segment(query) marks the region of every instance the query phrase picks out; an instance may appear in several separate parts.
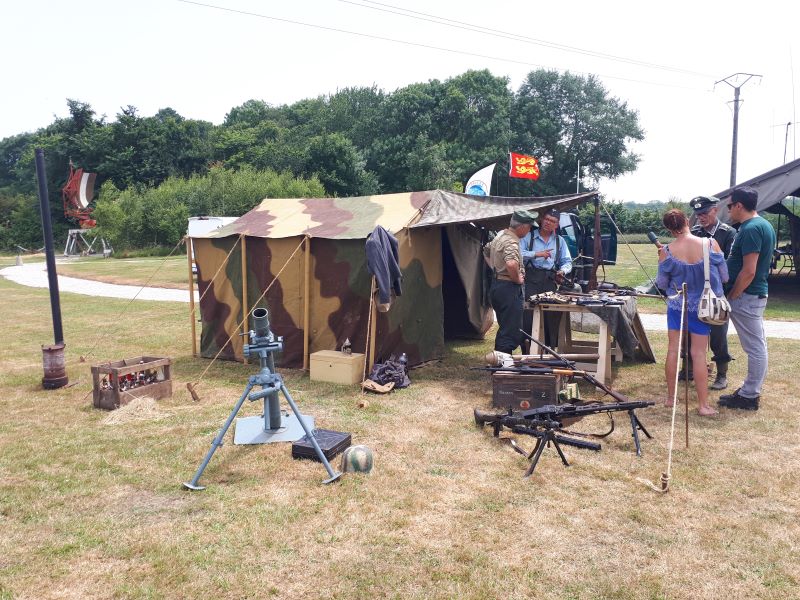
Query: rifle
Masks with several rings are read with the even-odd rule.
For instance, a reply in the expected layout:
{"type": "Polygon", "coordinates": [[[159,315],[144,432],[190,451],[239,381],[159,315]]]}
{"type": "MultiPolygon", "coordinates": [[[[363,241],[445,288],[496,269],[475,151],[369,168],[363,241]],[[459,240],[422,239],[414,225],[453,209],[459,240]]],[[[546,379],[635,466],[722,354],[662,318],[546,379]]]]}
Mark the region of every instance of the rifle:
{"type": "MultiPolygon", "coordinates": [[[[527,458],[532,461],[525,475],[526,478],[533,473],[545,446],[552,443],[565,466],[570,466],[561,450],[560,444],[598,451],[602,448],[599,443],[564,436],[563,422],[567,419],[581,418],[586,415],[627,411],[629,415],[637,455],[641,455],[641,447],[638,433],[640,429],[648,439],[652,437],[635,414],[635,410],[654,405],[652,401],[627,401],[625,402],[607,403],[548,405],[519,412],[495,413],[474,409],[474,416],[476,424],[481,427],[486,424],[491,424],[494,430],[494,436],[498,438],[503,426],[515,433],[530,435],[537,438],[536,446],[527,458]]],[[[575,432],[566,432],[576,436],[575,432]]]]}
{"type": "MultiPolygon", "coordinates": [[[[570,373],[575,376],[579,376],[586,381],[602,391],[606,394],[611,396],[619,402],[627,402],[631,401],[627,397],[620,393],[616,392],[605,384],[596,379],[592,374],[585,371],[575,369],[575,362],[568,360],[551,348],[534,338],[522,329],[518,330],[527,338],[560,361],[564,368],[559,370],[553,369],[553,374],[559,374],[566,375],[570,373]]],[[[543,372],[539,374],[547,374],[543,372]]]]}

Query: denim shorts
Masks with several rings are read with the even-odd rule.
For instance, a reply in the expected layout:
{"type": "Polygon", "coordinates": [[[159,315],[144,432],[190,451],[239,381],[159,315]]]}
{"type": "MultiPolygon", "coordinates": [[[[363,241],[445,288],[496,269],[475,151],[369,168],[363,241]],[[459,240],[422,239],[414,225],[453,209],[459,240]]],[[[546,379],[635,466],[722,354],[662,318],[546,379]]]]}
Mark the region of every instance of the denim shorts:
{"type": "MultiPolygon", "coordinates": [[[[698,335],[709,335],[711,326],[699,320],[696,311],[687,311],[688,323],[688,329],[690,333],[698,335]]],[[[667,324],[669,330],[681,331],[681,309],[667,308],[667,324]]]]}

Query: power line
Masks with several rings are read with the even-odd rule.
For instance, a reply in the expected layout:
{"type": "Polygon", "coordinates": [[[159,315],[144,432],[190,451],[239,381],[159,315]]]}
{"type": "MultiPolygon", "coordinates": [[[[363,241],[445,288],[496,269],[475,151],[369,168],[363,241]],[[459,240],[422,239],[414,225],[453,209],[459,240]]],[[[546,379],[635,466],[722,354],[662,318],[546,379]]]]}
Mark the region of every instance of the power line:
{"type": "MultiPolygon", "coordinates": [[[[182,3],[252,17],[327,31],[400,44],[414,47],[498,61],[545,69],[553,67],[531,62],[501,57],[437,46],[349,30],[299,21],[278,17],[191,0],[174,0],[182,3]]],[[[697,87],[684,86],[596,73],[591,73],[575,70],[574,73],[585,75],[593,75],[605,78],[635,83],[696,91],[700,91],[697,87]]]]}
{"type": "Polygon", "coordinates": [[[707,78],[711,78],[711,75],[685,69],[638,60],[622,56],[604,53],[523,35],[473,24],[379,2],[372,0],[362,0],[365,4],[351,0],[337,0],[340,2],[372,10],[380,11],[463,30],[535,45],[612,61],[621,62],[637,66],[657,69],[707,78]]]}

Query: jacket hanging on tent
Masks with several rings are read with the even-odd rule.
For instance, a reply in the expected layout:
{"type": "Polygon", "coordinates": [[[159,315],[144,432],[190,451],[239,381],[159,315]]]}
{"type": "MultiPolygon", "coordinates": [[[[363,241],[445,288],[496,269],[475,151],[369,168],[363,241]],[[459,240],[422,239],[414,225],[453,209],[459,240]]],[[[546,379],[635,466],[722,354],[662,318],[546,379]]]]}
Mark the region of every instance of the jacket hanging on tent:
{"type": "Polygon", "coordinates": [[[399,263],[398,240],[381,226],[376,226],[366,241],[365,247],[367,259],[367,266],[370,273],[375,276],[378,289],[378,311],[387,313],[391,304],[391,295],[392,289],[397,297],[402,295],[401,285],[402,275],[399,263]]]}

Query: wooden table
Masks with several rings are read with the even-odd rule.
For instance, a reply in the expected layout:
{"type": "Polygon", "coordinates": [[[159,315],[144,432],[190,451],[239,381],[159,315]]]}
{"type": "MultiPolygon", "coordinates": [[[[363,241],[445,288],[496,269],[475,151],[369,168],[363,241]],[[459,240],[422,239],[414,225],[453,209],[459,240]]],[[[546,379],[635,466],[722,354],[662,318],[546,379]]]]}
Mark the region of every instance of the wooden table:
{"type": "MultiPolygon", "coordinates": [[[[533,311],[533,320],[531,335],[538,340],[544,340],[544,312],[567,314],[560,321],[557,350],[561,354],[572,354],[584,357],[575,360],[577,368],[593,373],[600,382],[609,384],[613,378],[611,366],[613,360],[621,361],[623,357],[622,351],[614,342],[606,322],[590,311],[590,307],[573,304],[550,304],[542,303],[527,309],[533,311]],[[598,340],[574,340],[572,336],[571,321],[570,317],[572,313],[592,314],[599,322],[598,340]]],[[[644,354],[655,360],[637,311],[632,326],[644,354]]],[[[622,310],[622,306],[612,306],[608,308],[622,310]]],[[[630,297],[628,301],[636,302],[636,298],[630,297]]]]}

